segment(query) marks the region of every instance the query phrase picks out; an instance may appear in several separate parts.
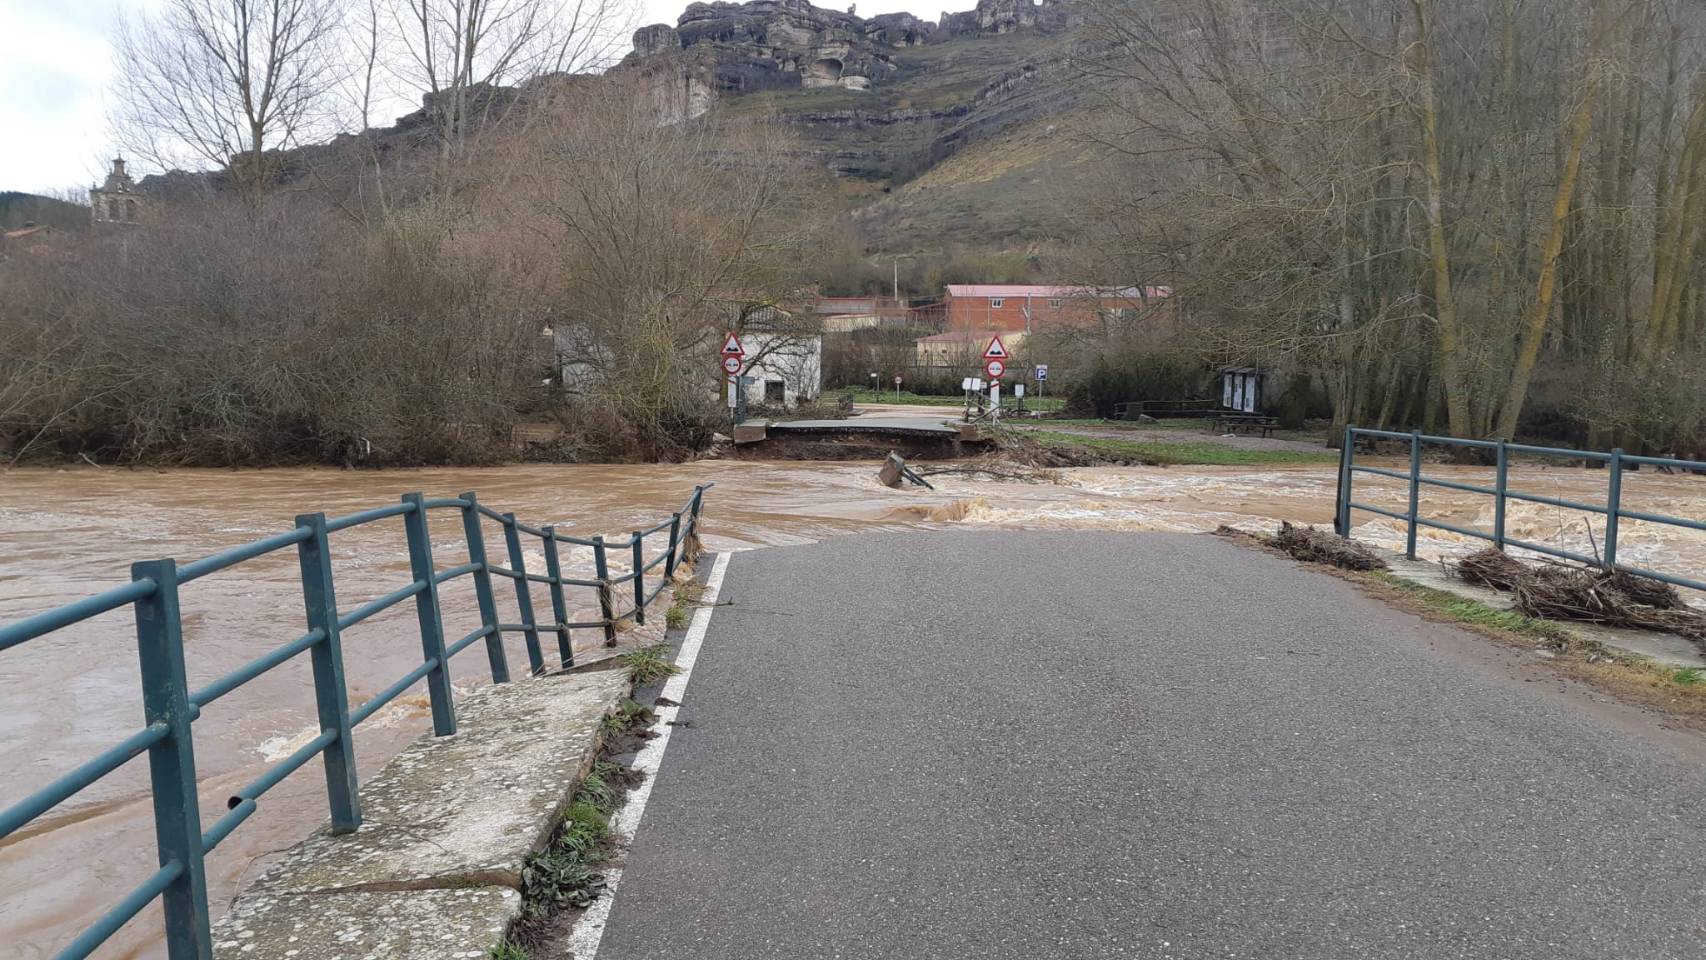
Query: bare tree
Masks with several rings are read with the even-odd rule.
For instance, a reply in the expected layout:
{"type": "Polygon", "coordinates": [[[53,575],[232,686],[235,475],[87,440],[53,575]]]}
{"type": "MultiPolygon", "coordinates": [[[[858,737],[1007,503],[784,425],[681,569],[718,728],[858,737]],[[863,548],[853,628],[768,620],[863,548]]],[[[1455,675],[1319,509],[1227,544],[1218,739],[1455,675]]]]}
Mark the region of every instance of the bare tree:
{"type": "Polygon", "coordinates": [[[391,0],[391,41],[397,49],[389,67],[401,85],[422,95],[439,144],[441,162],[464,154],[471,129],[515,103],[513,96],[500,100],[503,86],[520,87],[546,74],[583,71],[607,66],[633,26],[633,13],[616,0],[391,0]]]}
{"type": "Polygon", "coordinates": [[[542,269],[557,284],[551,320],[566,348],[568,367],[587,393],[612,406],[628,423],[655,426],[705,409],[718,381],[717,351],[727,328],[761,335],[761,353],[785,353],[812,329],[809,312],[791,309],[806,284],[819,219],[809,214],[822,175],[807,167],[793,138],[767,117],[718,125],[702,120],[659,124],[652,91],[641,78],[577,78],[517,140],[514,155],[516,214],[532,223],[552,258],[542,269]]]}
{"type": "MultiPolygon", "coordinates": [[[[1538,400],[1546,430],[1573,419],[1602,444],[1627,429],[1636,441],[1664,443],[1686,429],[1649,401],[1658,383],[1706,351],[1706,232],[1696,214],[1706,205],[1705,13],[1681,0],[1291,0],[1089,0],[1091,42],[1080,60],[1112,107],[1091,134],[1108,148],[1117,175],[1106,192],[1084,198],[1095,269],[1153,278],[1178,289],[1223,358],[1299,364],[1329,384],[1338,420],[1445,427],[1463,436],[1514,435],[1538,400]]],[[[1669,392],[1677,404],[1693,404],[1693,393],[1669,392]]]]}
{"type": "Polygon", "coordinates": [[[339,75],[335,47],[340,5],[336,0],[168,0],[160,13],[122,22],[118,39],[120,78],[116,119],[122,140],[134,152],[164,168],[210,166],[227,169],[237,189],[251,206],[258,205],[269,177],[267,152],[291,146],[318,129],[326,108],[322,98],[339,75]]]}

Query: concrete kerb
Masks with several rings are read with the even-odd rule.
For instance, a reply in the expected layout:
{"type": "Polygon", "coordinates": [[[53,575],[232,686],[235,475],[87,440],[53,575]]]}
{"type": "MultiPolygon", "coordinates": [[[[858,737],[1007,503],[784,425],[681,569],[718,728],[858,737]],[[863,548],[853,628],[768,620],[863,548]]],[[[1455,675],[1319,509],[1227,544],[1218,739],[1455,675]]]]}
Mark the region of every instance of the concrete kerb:
{"type": "Polygon", "coordinates": [[[566,672],[479,689],[458,703],[458,733],[447,737],[423,736],[402,751],[360,790],[364,824],[354,833],[333,837],[325,827],[293,847],[238,898],[213,928],[214,957],[256,960],[362,960],[381,957],[414,960],[484,957],[500,943],[522,907],[520,874],[525,859],[548,841],[560,814],[602,747],[602,719],[633,692],[625,671],[612,659],[566,672]]]}

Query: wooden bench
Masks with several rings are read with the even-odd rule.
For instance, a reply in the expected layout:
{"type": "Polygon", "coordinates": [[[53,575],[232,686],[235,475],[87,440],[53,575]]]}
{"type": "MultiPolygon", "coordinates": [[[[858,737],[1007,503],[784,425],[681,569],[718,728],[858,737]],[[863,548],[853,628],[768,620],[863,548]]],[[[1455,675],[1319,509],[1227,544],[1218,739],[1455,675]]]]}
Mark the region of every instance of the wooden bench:
{"type": "Polygon", "coordinates": [[[1237,433],[1241,430],[1259,430],[1263,438],[1269,437],[1277,426],[1277,417],[1244,413],[1223,413],[1215,416],[1214,425],[1217,432],[1237,433]]]}
{"type": "Polygon", "coordinates": [[[1183,401],[1138,401],[1115,403],[1115,420],[1136,420],[1146,417],[1154,419],[1179,419],[1211,417],[1218,412],[1218,405],[1215,401],[1203,400],[1187,400],[1183,401]]]}

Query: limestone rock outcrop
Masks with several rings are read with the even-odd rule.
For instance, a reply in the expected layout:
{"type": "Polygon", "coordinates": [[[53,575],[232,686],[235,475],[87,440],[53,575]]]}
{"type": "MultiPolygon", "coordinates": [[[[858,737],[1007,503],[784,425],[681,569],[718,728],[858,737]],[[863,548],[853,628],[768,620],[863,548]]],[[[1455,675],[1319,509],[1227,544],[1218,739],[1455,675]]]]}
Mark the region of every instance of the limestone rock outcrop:
{"type": "Polygon", "coordinates": [[[1069,21],[1070,15],[1066,0],[1044,0],[1040,5],[1030,0],[980,0],[974,10],[956,13],[943,12],[937,34],[945,39],[958,37],[1008,33],[1021,28],[1057,28],[1069,21]]]}
{"type": "Polygon", "coordinates": [[[866,36],[873,42],[891,47],[910,47],[923,45],[935,31],[936,25],[907,13],[881,14],[866,21],[864,28],[866,36]]]}
{"type": "Polygon", "coordinates": [[[897,70],[888,51],[968,36],[1005,33],[1022,28],[1059,26],[1067,21],[1065,0],[980,0],[975,10],[944,15],[939,24],[905,13],[884,14],[868,19],[815,6],[807,0],[750,0],[746,2],[694,2],[686,8],[675,27],[658,23],[638,29],[625,65],[646,65],[688,54],[709,68],[697,81],[715,92],[735,94],[784,87],[835,87],[863,91],[882,84],[897,70]]]}
{"type": "Polygon", "coordinates": [[[692,3],[674,28],[659,23],[636,31],[630,62],[646,63],[679,50],[714,53],[714,86],[719,92],[736,93],[791,86],[867,89],[895,70],[880,41],[867,36],[867,22],[854,15],[821,9],[804,0],[756,0],[746,3],[692,3]]]}

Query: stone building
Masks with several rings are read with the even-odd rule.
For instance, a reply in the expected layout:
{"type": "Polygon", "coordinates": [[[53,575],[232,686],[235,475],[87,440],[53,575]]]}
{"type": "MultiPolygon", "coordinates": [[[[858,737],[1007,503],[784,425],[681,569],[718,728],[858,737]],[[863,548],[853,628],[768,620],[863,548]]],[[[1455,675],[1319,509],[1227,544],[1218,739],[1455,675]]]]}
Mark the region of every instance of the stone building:
{"type": "Polygon", "coordinates": [[[141,221],[145,212],[145,198],[125,168],[125,159],[113,158],[112,167],[103,184],[92,187],[89,194],[93,220],[97,223],[136,223],[141,221]]]}

